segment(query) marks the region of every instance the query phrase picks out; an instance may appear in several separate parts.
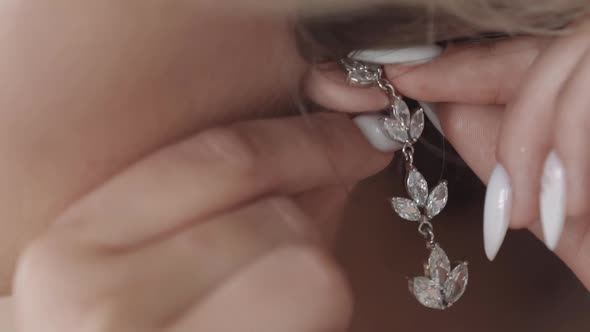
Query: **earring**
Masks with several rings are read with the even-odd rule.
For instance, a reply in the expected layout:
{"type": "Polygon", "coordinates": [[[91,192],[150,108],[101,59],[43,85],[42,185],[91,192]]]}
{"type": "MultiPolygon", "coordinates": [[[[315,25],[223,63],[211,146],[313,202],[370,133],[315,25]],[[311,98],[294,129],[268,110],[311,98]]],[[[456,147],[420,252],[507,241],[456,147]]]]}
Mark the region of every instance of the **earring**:
{"type": "Polygon", "coordinates": [[[421,304],[429,308],[443,310],[449,308],[460,299],[466,288],[468,281],[468,262],[458,262],[451,270],[451,264],[447,255],[435,240],[432,219],[440,213],[445,208],[448,198],[448,189],[446,181],[442,181],[430,191],[426,180],[414,165],[414,146],[420,137],[424,129],[424,111],[421,107],[412,113],[402,96],[398,94],[393,86],[383,75],[383,67],[376,64],[361,62],[347,58],[340,61],[341,65],[348,74],[346,83],[358,87],[379,87],[387,96],[389,100],[389,105],[386,110],[388,114],[380,119],[380,128],[385,135],[394,141],[403,145],[402,152],[405,162],[406,170],[405,187],[410,198],[396,197],[392,198],[391,202],[393,209],[400,218],[417,224],[418,231],[425,239],[427,249],[431,252],[428,260],[424,265],[424,275],[409,279],[409,290],[421,304]]]}

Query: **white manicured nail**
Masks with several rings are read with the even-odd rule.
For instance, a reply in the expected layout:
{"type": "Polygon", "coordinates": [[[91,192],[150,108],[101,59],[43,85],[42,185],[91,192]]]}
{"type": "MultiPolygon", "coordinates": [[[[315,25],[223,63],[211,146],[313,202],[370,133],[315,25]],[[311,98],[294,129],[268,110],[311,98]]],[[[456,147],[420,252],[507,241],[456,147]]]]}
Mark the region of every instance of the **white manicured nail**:
{"type": "Polygon", "coordinates": [[[430,120],[433,125],[441,134],[441,135],[445,136],[439,119],[435,111],[435,105],[431,103],[423,102],[419,102],[419,103],[423,109],[425,114],[429,120],[430,120]]]}
{"type": "Polygon", "coordinates": [[[405,63],[412,64],[428,62],[439,56],[442,52],[443,48],[437,45],[415,45],[417,46],[393,49],[376,49],[358,50],[350,53],[349,57],[356,60],[382,64],[401,64],[405,63]]]}
{"type": "Polygon", "coordinates": [[[552,151],[549,155],[545,163],[541,185],[542,185],[540,197],[541,221],[545,242],[549,249],[555,250],[561,236],[566,217],[566,178],[564,166],[556,152],[552,151]]]}
{"type": "Polygon", "coordinates": [[[512,190],[509,176],[504,167],[498,164],[492,173],[487,188],[484,209],[484,246],[486,255],[490,261],[494,260],[503,242],[510,223],[510,219],[512,195],[512,190]]]}
{"type": "Polygon", "coordinates": [[[380,120],[384,115],[372,114],[364,114],[356,117],[353,120],[367,139],[371,145],[372,145],[378,150],[384,152],[392,152],[401,149],[402,145],[394,141],[383,133],[381,126],[380,120]]]}

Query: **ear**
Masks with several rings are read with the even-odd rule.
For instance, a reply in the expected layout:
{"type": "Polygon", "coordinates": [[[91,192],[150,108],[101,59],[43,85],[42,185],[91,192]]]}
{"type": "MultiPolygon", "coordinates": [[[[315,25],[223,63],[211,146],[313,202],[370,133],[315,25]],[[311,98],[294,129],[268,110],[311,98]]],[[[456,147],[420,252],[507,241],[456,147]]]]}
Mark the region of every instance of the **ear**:
{"type": "MultiPolygon", "coordinates": [[[[336,63],[314,67],[309,72],[304,83],[304,91],[309,99],[315,103],[327,109],[354,113],[380,110],[386,107],[388,103],[387,97],[377,88],[361,88],[349,86],[346,82],[346,74],[336,63]]],[[[414,64],[427,62],[439,56],[443,49],[436,45],[423,45],[404,48],[385,50],[364,50],[352,52],[349,57],[356,60],[381,64],[414,64]]]]}

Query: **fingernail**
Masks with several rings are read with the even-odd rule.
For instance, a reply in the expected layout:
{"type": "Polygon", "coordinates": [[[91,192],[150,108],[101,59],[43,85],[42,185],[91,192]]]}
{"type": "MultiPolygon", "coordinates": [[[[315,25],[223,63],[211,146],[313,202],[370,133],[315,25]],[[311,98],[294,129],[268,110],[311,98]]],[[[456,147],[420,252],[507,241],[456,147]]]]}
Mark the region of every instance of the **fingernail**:
{"type": "Polygon", "coordinates": [[[484,244],[485,252],[489,260],[493,261],[497,254],[504,240],[509,225],[511,208],[512,192],[509,175],[503,166],[498,164],[492,173],[487,188],[484,209],[484,244]]]}
{"type": "Polygon", "coordinates": [[[561,236],[566,216],[565,210],[566,204],[566,186],[565,169],[559,157],[555,151],[552,151],[545,162],[541,185],[540,201],[541,217],[541,221],[545,242],[549,249],[555,250],[561,236]]]}
{"type": "Polygon", "coordinates": [[[355,60],[383,64],[415,64],[427,62],[432,60],[439,56],[443,52],[443,48],[437,45],[417,45],[409,47],[392,49],[370,49],[353,51],[349,55],[349,57],[355,60]]]}
{"type": "Polygon", "coordinates": [[[383,133],[381,126],[380,119],[384,116],[375,114],[365,114],[355,117],[353,120],[372,146],[378,150],[384,152],[392,152],[401,149],[402,145],[394,141],[383,133]]]}
{"type": "Polygon", "coordinates": [[[436,111],[435,106],[434,104],[425,102],[419,102],[419,103],[423,109],[425,114],[427,117],[431,122],[436,129],[440,132],[442,136],[446,136],[445,135],[442,128],[440,120],[437,115],[435,111],[436,111]]]}

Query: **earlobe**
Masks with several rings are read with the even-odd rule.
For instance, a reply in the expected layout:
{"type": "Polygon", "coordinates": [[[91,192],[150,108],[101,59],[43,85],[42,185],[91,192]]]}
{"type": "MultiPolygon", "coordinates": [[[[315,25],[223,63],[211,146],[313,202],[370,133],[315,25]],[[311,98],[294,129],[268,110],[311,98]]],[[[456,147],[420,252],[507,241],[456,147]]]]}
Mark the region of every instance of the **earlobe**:
{"type": "Polygon", "coordinates": [[[346,75],[339,66],[334,65],[327,68],[314,66],[308,73],[305,79],[303,87],[306,97],[316,104],[321,106],[327,109],[350,113],[355,113],[380,110],[384,108],[388,105],[387,97],[377,88],[364,88],[360,89],[346,84],[346,75]]]}

